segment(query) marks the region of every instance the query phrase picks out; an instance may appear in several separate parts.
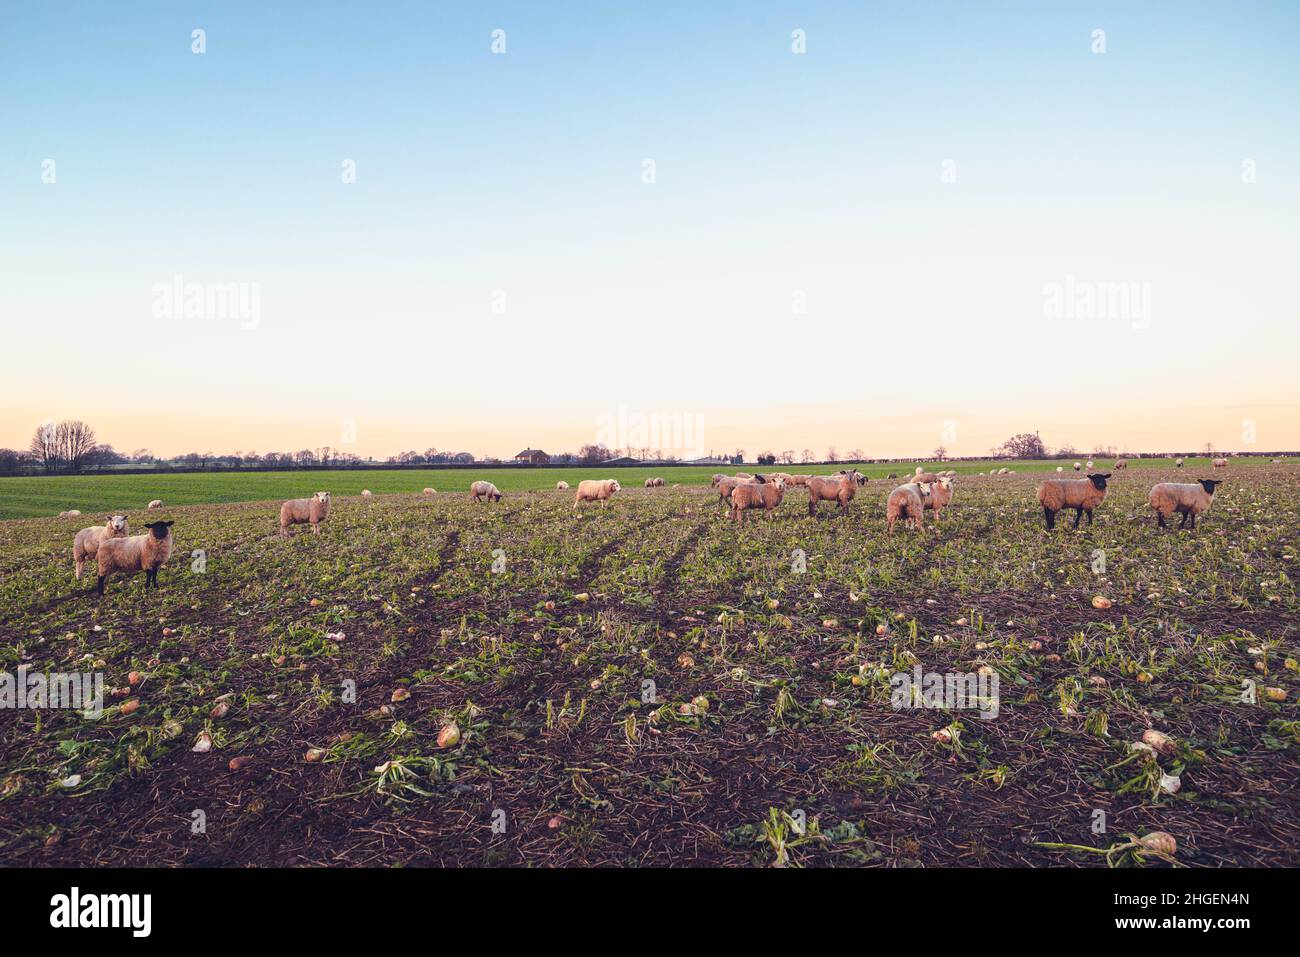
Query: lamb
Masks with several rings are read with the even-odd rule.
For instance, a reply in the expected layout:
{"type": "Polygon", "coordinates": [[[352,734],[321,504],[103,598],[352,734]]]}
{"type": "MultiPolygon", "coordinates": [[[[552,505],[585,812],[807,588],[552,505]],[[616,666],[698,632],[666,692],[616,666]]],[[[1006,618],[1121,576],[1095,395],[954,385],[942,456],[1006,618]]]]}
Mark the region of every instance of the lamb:
{"type": "Polygon", "coordinates": [[[109,518],[104,526],[94,526],[82,529],[74,538],[73,552],[76,580],[81,580],[86,560],[95,558],[101,541],[107,538],[116,538],[125,537],[128,533],[128,519],[122,515],[114,515],[109,518]]]}
{"type": "Polygon", "coordinates": [[[785,483],[788,486],[806,487],[811,478],[811,475],[799,474],[791,475],[786,478],[785,483]]]}
{"type": "Polygon", "coordinates": [[[1094,461],[1090,459],[1086,461],[1085,467],[1089,470],[1094,468],[1094,461]]]}
{"type": "Polygon", "coordinates": [[[622,489],[618,480],[606,479],[604,480],[581,480],[575,494],[574,509],[583,501],[601,501],[602,507],[606,506],[611,496],[622,489]]]}
{"type": "Polygon", "coordinates": [[[923,517],[927,500],[932,492],[932,486],[928,483],[919,483],[911,482],[896,487],[890,494],[887,500],[888,535],[892,536],[894,526],[899,519],[910,520],[917,531],[923,528],[923,517]]]}
{"type": "Polygon", "coordinates": [[[1229,464],[1227,459],[1220,457],[1213,460],[1212,464],[1214,469],[1226,468],[1229,464]]]}
{"type": "Polygon", "coordinates": [[[1126,469],[1128,465],[1127,461],[1122,459],[1117,459],[1114,464],[1113,471],[1116,471],[1126,469]]]}
{"type": "Polygon", "coordinates": [[[431,487],[427,487],[423,489],[423,494],[427,496],[435,495],[437,490],[431,487]]]}
{"type": "Polygon", "coordinates": [[[1184,459],[1180,457],[1175,460],[1175,468],[1182,468],[1184,463],[1184,459]]]}
{"type": "Polygon", "coordinates": [[[482,480],[472,482],[470,489],[470,497],[472,501],[478,502],[485,498],[490,501],[495,502],[499,502],[502,497],[502,494],[493,483],[482,480]]]}
{"type": "Polygon", "coordinates": [[[372,492],[368,489],[364,489],[360,493],[361,497],[365,497],[367,498],[372,497],[372,492]]]}
{"type": "Polygon", "coordinates": [[[60,512],[58,516],[60,518],[78,517],[82,515],[81,510],[73,509],[60,512]]]}
{"type": "Polygon", "coordinates": [[[735,478],[749,479],[753,479],[754,475],[747,473],[739,472],[741,473],[735,473],[735,478]]]}
{"type": "Polygon", "coordinates": [[[1005,475],[1010,473],[1010,469],[1003,467],[998,470],[997,475],[1005,475]]]}
{"type": "Polygon", "coordinates": [[[745,513],[749,510],[761,507],[769,515],[783,501],[784,482],[780,477],[751,484],[741,484],[734,489],[731,497],[732,507],[732,516],[743,526],[745,519],[745,513]]]}
{"type": "Polygon", "coordinates": [[[310,523],[314,535],[319,533],[319,524],[328,518],[330,506],[330,493],[326,491],[318,491],[312,497],[285,501],[282,505],[280,513],[280,525],[279,534],[282,539],[289,536],[288,527],[294,524],[310,523]]]}
{"type": "Polygon", "coordinates": [[[163,501],[156,499],[149,502],[147,506],[148,509],[159,509],[163,507],[163,501]]]}
{"type": "Polygon", "coordinates": [[[927,472],[921,466],[916,467],[914,475],[911,480],[912,483],[920,483],[933,484],[939,481],[939,476],[933,473],[927,472]]]}
{"type": "Polygon", "coordinates": [[[648,488],[663,487],[665,481],[661,478],[652,477],[645,480],[644,487],[648,488]]]}
{"type": "Polygon", "coordinates": [[[1038,498],[1043,507],[1047,530],[1053,529],[1057,512],[1064,508],[1072,508],[1077,511],[1073,527],[1077,528],[1084,513],[1088,515],[1089,525],[1093,524],[1093,511],[1106,499],[1106,483],[1112,473],[1096,473],[1077,480],[1051,479],[1042,482],[1037,491],[1038,498]]]}
{"type": "Polygon", "coordinates": [[[148,534],[119,538],[105,538],[100,543],[96,554],[98,575],[97,592],[102,597],[107,577],[115,571],[130,576],[141,570],[146,572],[145,588],[159,588],[158,571],[170,556],[174,542],[171,530],[172,520],[147,523],[148,534]]]}
{"type": "Polygon", "coordinates": [[[721,473],[714,473],[711,479],[711,487],[717,487],[721,481],[727,477],[721,473]]]}
{"type": "MultiPolygon", "coordinates": [[[[838,474],[844,476],[848,476],[860,487],[864,486],[868,481],[868,477],[861,473],[855,469],[842,469],[838,474]]],[[[768,476],[769,482],[774,476],[768,476]]]]}
{"type": "Polygon", "coordinates": [[[568,482],[566,481],[561,480],[556,482],[556,490],[568,490],[570,487],[568,482]]]}
{"type": "Polygon", "coordinates": [[[807,487],[809,491],[809,516],[816,516],[819,502],[824,501],[837,501],[837,508],[846,516],[848,505],[854,497],[859,484],[858,480],[859,474],[854,470],[842,472],[834,476],[825,477],[817,476],[810,478],[807,487]]]}
{"type": "Polygon", "coordinates": [[[930,493],[924,500],[924,509],[933,511],[936,523],[939,523],[941,510],[951,503],[954,487],[952,479],[948,477],[942,477],[938,483],[931,486],[930,493]]]}
{"type": "Polygon", "coordinates": [[[1175,513],[1182,513],[1182,521],[1179,528],[1187,527],[1190,517],[1190,527],[1194,530],[1196,517],[1210,508],[1216,488],[1223,482],[1217,480],[1200,479],[1197,483],[1156,483],[1149,492],[1149,503],[1156,513],[1157,523],[1160,528],[1168,527],[1165,520],[1175,513]]]}
{"type": "Polygon", "coordinates": [[[1082,467],[1081,463],[1076,461],[1073,465],[1073,468],[1075,472],[1081,471],[1082,467]]]}

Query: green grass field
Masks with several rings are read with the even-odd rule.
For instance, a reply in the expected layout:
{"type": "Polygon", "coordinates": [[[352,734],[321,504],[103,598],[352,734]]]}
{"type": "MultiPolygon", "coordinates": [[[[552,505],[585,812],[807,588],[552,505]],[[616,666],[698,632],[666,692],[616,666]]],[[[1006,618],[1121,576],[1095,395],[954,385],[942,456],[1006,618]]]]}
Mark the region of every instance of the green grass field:
{"type": "MultiPolygon", "coordinates": [[[[382,471],[307,471],[9,477],[0,479],[0,520],[48,516],[74,508],[85,514],[142,509],[153,499],[161,499],[167,506],[277,500],[305,496],[323,488],[337,497],[357,495],[367,488],[375,494],[418,494],[427,486],[441,493],[466,493],[471,482],[486,478],[505,492],[551,489],[561,479],[573,484],[584,478],[614,476],[627,487],[640,486],[648,476],[662,476],[668,484],[705,485],[715,472],[756,471],[756,465],[747,466],[602,469],[598,467],[382,471]]],[[[873,481],[910,473],[914,465],[954,469],[963,476],[1003,466],[1018,472],[1054,472],[1060,461],[987,461],[940,463],[933,462],[862,464],[856,466],[873,481]]],[[[769,470],[828,475],[838,466],[777,466],[769,470]]],[[[1210,472],[1209,458],[1186,459],[1184,473],[1210,472]]],[[[1130,468],[1169,468],[1170,459],[1130,460],[1130,468]]],[[[1267,459],[1247,460],[1233,460],[1233,470],[1267,465],[1267,459]]],[[[1113,460],[1103,460],[1097,466],[1109,468],[1113,460]]],[[[1065,462],[1066,472],[1072,472],[1071,462],[1065,462]]]]}

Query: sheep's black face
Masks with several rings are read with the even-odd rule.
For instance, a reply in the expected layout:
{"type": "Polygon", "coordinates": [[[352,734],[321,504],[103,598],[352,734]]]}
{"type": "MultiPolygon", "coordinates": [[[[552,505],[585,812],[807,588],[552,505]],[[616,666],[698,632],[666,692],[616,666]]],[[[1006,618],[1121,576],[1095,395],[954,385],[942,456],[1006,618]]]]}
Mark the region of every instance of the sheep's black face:
{"type": "Polygon", "coordinates": [[[1210,495],[1214,494],[1217,486],[1223,483],[1221,480],[1205,480],[1203,479],[1199,481],[1206,493],[1210,495]]]}
{"type": "Polygon", "coordinates": [[[154,537],[160,540],[165,539],[169,533],[170,527],[175,523],[171,520],[166,521],[157,521],[146,525],[151,531],[154,537]]]}
{"type": "Polygon", "coordinates": [[[1111,473],[1101,474],[1094,474],[1087,476],[1097,490],[1105,490],[1107,486],[1107,481],[1111,473]]]}

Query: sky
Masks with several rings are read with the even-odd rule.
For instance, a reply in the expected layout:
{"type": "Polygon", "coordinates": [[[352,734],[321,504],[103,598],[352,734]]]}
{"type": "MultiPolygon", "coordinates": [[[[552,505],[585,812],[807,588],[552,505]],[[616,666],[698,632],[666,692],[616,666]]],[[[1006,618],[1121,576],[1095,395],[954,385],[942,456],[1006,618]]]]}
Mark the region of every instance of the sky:
{"type": "Polygon", "coordinates": [[[83,418],[120,451],[286,451],[327,446],[375,457],[431,447],[507,457],[526,447],[572,452],[647,421],[692,424],[658,436],[665,453],[861,448],[868,456],[981,455],[1013,433],[1037,430],[1050,447],[1263,451],[1300,448],[1300,294],[1294,276],[1300,246],[1300,5],[1292,3],[436,3],[5,3],[0,32],[0,446],[23,447],[43,421],[83,418]]]}

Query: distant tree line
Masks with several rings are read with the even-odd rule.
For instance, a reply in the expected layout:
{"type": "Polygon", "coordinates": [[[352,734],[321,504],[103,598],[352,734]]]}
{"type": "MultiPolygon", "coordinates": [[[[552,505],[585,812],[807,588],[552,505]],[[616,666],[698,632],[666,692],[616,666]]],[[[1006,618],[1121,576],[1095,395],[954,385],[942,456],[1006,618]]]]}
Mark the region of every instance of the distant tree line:
{"type": "MultiPolygon", "coordinates": [[[[28,450],[0,449],[0,474],[32,473],[65,474],[107,470],[166,469],[232,471],[244,469],[277,470],[300,468],[450,467],[474,465],[514,465],[513,461],[492,457],[476,458],[471,452],[444,452],[432,447],[422,452],[411,450],[387,457],[382,463],[331,447],[284,452],[237,451],[227,454],[190,452],[170,458],[160,458],[144,447],[127,454],[117,452],[111,445],[99,443],[94,428],[79,420],[43,423],[34,430],[28,450]]],[[[1117,451],[1115,447],[1099,445],[1086,454],[1067,444],[1051,452],[1035,431],[1016,434],[990,451],[991,457],[1022,460],[1049,459],[1143,457],[1143,453],[1117,451]]],[[[652,448],[611,449],[600,443],[582,445],[578,452],[550,454],[549,465],[597,465],[623,459],[650,461],[666,465],[679,464],[677,457],[652,448]]],[[[911,457],[868,459],[861,448],[853,448],[842,457],[834,445],[820,461],[811,449],[760,452],[754,461],[761,466],[855,462],[912,461],[911,457]]],[[[932,458],[938,461],[980,460],[983,456],[951,457],[942,445],[933,451],[932,458]]],[[[732,453],[712,457],[738,465],[746,462],[744,449],[737,449],[732,453]]],[[[1214,455],[1215,446],[1208,442],[1197,452],[1150,453],[1157,455],[1214,455]]],[[[1295,455],[1286,451],[1249,453],[1256,455],[1295,455]]]]}

